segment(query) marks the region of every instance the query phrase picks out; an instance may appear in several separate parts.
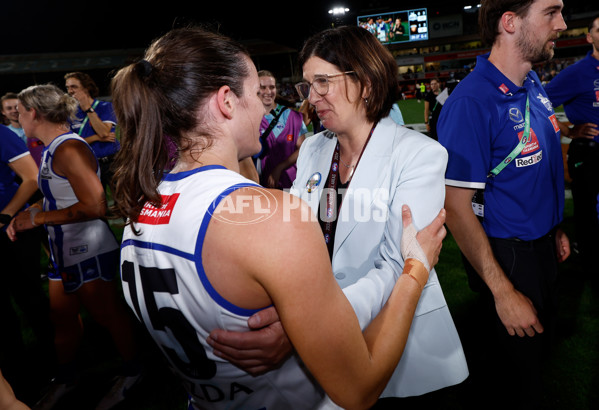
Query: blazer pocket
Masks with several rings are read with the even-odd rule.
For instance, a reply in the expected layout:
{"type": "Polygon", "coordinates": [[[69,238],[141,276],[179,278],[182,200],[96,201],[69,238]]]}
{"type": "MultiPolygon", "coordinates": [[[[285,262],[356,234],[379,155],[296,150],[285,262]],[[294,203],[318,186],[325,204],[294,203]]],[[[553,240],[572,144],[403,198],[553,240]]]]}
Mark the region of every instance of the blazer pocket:
{"type": "Polygon", "coordinates": [[[435,310],[443,308],[447,306],[442,290],[438,282],[429,282],[424,288],[420,297],[420,299],[415,312],[415,317],[423,315],[435,310]]]}

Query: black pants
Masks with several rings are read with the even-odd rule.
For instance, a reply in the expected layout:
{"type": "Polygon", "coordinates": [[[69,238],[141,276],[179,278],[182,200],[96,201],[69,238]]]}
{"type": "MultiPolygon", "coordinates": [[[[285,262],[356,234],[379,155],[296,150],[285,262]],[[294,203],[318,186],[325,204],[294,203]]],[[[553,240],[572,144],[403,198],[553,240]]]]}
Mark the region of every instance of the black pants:
{"type": "MultiPolygon", "coordinates": [[[[469,327],[466,354],[469,362],[471,387],[474,394],[479,396],[473,400],[482,408],[519,408],[534,409],[540,407],[543,393],[542,373],[549,360],[552,337],[554,332],[557,308],[557,262],[555,250],[555,239],[552,234],[534,241],[517,241],[493,238],[489,239],[495,257],[515,288],[529,298],[534,305],[539,319],[545,331],[532,337],[509,336],[496,311],[495,302],[491,293],[486,287],[480,291],[479,306],[469,313],[469,327]]],[[[472,267],[466,264],[466,269],[474,274],[472,267]]]]}
{"type": "Polygon", "coordinates": [[[585,268],[589,272],[599,272],[599,225],[597,213],[597,197],[599,193],[599,144],[590,139],[574,139],[570,144],[568,152],[568,170],[572,180],[571,186],[574,209],[574,232],[581,258],[585,268]]]}
{"type": "Polygon", "coordinates": [[[0,340],[0,362],[8,380],[14,371],[21,371],[26,360],[22,332],[21,322],[13,306],[13,302],[22,312],[25,322],[31,329],[38,345],[36,352],[44,356],[44,360],[52,360],[54,348],[53,339],[53,329],[49,316],[49,303],[46,294],[43,290],[40,277],[40,256],[42,235],[47,235],[41,226],[32,230],[19,232],[17,242],[11,242],[4,231],[0,231],[0,253],[2,281],[0,285],[0,326],[2,333],[0,340]]]}
{"type": "Polygon", "coordinates": [[[101,174],[101,182],[106,193],[108,189],[111,189],[111,182],[113,178],[114,174],[113,164],[116,153],[108,156],[100,158],[98,160],[100,166],[101,174]]]}

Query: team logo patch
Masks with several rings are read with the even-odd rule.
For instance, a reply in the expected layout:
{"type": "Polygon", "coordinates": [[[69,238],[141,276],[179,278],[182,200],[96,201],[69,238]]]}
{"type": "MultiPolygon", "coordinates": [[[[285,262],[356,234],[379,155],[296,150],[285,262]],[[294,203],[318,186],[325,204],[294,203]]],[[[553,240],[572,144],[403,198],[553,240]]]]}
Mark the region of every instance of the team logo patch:
{"type": "Polygon", "coordinates": [[[540,92],[539,95],[537,97],[545,107],[548,111],[553,111],[553,108],[551,103],[549,99],[541,94],[540,92]]]}
{"type": "Polygon", "coordinates": [[[153,225],[160,225],[169,223],[175,205],[180,195],[181,194],[177,193],[172,195],[161,195],[162,202],[162,206],[158,208],[149,203],[145,204],[138,218],[138,222],[153,225]]]}
{"type": "Polygon", "coordinates": [[[523,115],[519,109],[515,107],[513,107],[509,109],[509,117],[511,121],[518,123],[524,121],[523,115]]]}
{"type": "Polygon", "coordinates": [[[509,89],[506,85],[502,83],[498,88],[505,94],[509,91],[509,89]]]}
{"type": "Polygon", "coordinates": [[[539,151],[539,152],[529,156],[520,158],[516,158],[515,163],[516,163],[516,167],[525,167],[533,165],[539,163],[542,159],[542,151],[539,151]]]}
{"type": "Polygon", "coordinates": [[[548,117],[553,126],[554,130],[557,134],[558,131],[560,131],[558,121],[554,113],[548,117]]]}
{"type": "Polygon", "coordinates": [[[43,163],[41,167],[40,174],[40,178],[43,179],[52,179],[49,168],[47,163],[43,163]]]}
{"type": "MultiPolygon", "coordinates": [[[[526,145],[522,151],[521,154],[527,154],[535,151],[539,149],[539,144],[538,139],[533,129],[531,127],[530,132],[530,140],[526,145]]],[[[524,135],[523,131],[519,133],[518,134],[518,139],[521,141],[524,135]]]]}

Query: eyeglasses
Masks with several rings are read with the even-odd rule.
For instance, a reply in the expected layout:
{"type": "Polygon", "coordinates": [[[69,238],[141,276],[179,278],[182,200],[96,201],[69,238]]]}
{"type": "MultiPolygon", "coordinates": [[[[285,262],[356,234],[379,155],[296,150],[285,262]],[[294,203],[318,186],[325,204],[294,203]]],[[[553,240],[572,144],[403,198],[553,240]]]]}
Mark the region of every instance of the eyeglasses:
{"type": "Polygon", "coordinates": [[[307,99],[309,98],[311,87],[318,95],[323,96],[327,94],[329,90],[329,85],[330,79],[336,77],[354,73],[354,71],[347,71],[342,73],[332,74],[319,74],[315,75],[312,83],[305,81],[300,82],[295,85],[295,87],[301,99],[307,99]]]}

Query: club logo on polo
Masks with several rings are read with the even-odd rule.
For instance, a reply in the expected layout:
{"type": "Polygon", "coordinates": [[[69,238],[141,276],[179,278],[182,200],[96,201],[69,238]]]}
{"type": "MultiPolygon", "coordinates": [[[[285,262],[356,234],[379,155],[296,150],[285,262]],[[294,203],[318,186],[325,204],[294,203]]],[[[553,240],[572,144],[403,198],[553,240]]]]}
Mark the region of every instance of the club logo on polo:
{"type": "Polygon", "coordinates": [[[518,108],[514,107],[513,107],[509,109],[509,117],[511,121],[518,123],[524,121],[523,115],[522,114],[518,108]]]}

